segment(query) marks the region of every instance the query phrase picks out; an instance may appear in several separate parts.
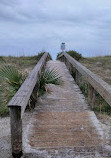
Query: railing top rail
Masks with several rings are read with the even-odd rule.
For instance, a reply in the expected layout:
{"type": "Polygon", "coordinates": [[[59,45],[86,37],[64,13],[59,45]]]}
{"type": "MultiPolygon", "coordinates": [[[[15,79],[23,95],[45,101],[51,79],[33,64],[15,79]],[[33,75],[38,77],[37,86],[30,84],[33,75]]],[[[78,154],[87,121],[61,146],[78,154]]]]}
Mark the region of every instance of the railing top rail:
{"type": "Polygon", "coordinates": [[[10,101],[8,104],[8,107],[20,107],[22,112],[22,116],[24,112],[27,104],[32,93],[36,83],[38,79],[38,76],[41,71],[41,70],[45,63],[48,56],[48,53],[44,53],[44,54],[34,68],[28,76],[22,85],[14,96],[10,101]]]}
{"type": "Polygon", "coordinates": [[[99,77],[97,76],[92,72],[84,66],[69,55],[67,53],[63,53],[58,57],[61,58],[62,56],[66,56],[65,57],[69,62],[71,65],[77,69],[79,73],[81,73],[92,86],[105,100],[111,107],[111,86],[104,81],[99,77]]]}

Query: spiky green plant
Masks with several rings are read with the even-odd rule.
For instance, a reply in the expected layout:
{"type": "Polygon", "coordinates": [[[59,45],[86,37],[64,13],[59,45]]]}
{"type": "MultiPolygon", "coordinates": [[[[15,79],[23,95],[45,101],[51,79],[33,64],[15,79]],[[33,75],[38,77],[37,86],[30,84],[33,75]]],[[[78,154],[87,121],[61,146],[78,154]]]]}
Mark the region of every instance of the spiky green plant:
{"type": "MultiPolygon", "coordinates": [[[[18,90],[24,81],[26,77],[26,75],[24,75],[17,70],[17,69],[12,66],[8,65],[3,66],[0,70],[0,79],[2,84],[0,86],[0,114],[6,114],[8,111],[6,104],[7,106],[7,104],[10,100],[15,94],[18,90]]],[[[39,96],[43,94],[46,90],[46,85],[49,84],[62,85],[63,83],[62,78],[58,73],[56,70],[52,69],[52,70],[47,69],[41,73],[38,81],[37,84],[39,96]]]]}
{"type": "Polygon", "coordinates": [[[6,65],[2,67],[0,71],[0,78],[5,79],[6,82],[12,87],[16,90],[17,89],[18,90],[23,82],[25,78],[24,77],[22,74],[23,73],[21,73],[14,67],[10,65],[6,65]]]}
{"type": "Polygon", "coordinates": [[[0,86],[0,112],[1,114],[4,108],[7,111],[6,105],[15,94],[18,90],[24,81],[26,77],[26,75],[24,75],[21,73],[14,67],[10,65],[7,65],[3,66],[0,70],[0,79],[2,84],[0,86]]]}
{"type": "Polygon", "coordinates": [[[48,84],[63,85],[64,81],[63,83],[62,76],[59,75],[57,71],[57,70],[52,69],[52,70],[47,69],[41,73],[37,82],[38,91],[39,95],[45,94],[44,93],[46,90],[46,85],[48,84]]]}

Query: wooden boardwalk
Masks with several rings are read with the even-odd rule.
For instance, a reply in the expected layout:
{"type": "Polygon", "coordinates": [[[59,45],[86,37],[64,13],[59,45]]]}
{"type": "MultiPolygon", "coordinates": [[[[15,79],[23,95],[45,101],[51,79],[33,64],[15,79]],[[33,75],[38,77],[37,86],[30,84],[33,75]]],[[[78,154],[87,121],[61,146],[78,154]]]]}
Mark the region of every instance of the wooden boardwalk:
{"type": "Polygon", "coordinates": [[[53,85],[48,85],[48,90],[49,88],[50,93],[45,94],[38,102],[33,114],[30,122],[25,132],[24,139],[24,152],[26,153],[24,157],[27,158],[31,157],[36,158],[68,158],[83,157],[81,158],[88,157],[86,158],[100,157],[103,153],[103,145],[107,142],[103,131],[101,125],[97,119],[93,111],[90,110],[79,88],[75,83],[74,80],[70,74],[64,63],[57,61],[48,61],[46,67],[53,68],[57,69],[60,75],[63,76],[64,84],[62,87],[53,85]]]}

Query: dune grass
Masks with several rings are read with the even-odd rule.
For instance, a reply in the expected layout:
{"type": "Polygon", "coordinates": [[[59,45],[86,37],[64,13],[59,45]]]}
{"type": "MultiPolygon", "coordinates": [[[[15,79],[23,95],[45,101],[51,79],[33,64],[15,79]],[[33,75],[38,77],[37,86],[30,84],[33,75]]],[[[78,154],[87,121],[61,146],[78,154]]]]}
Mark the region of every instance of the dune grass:
{"type": "Polygon", "coordinates": [[[111,85],[111,56],[98,56],[100,57],[85,58],[81,59],[79,62],[81,63],[90,70],[100,77],[106,82],[111,85]]]}
{"type": "MultiPolygon", "coordinates": [[[[82,64],[93,72],[101,78],[110,85],[111,85],[111,56],[97,56],[99,57],[85,58],[81,59],[79,62],[83,63],[82,64]]],[[[105,113],[106,114],[111,115],[111,106],[109,106],[103,98],[96,92],[96,100],[95,104],[94,111],[101,113],[105,113]]],[[[81,85],[81,87],[80,87],[83,93],[86,97],[87,99],[88,93],[88,85],[87,81],[84,80],[81,85]]]]}

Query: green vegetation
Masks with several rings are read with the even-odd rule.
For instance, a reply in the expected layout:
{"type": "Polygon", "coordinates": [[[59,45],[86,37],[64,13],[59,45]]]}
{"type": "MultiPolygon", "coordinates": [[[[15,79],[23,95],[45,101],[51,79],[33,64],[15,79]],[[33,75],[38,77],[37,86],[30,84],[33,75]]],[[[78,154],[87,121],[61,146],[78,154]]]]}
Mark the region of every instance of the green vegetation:
{"type": "MultiPolygon", "coordinates": [[[[36,64],[40,59],[45,52],[41,52],[36,55],[34,56],[24,56],[16,57],[10,56],[6,57],[4,56],[2,57],[1,55],[0,60],[0,68],[3,64],[14,65],[19,71],[23,71],[22,72],[26,70],[27,71],[32,70],[36,64]]],[[[49,55],[50,59],[51,59],[50,53],[49,55]]]]}
{"type": "MultiPolygon", "coordinates": [[[[83,58],[81,54],[74,50],[70,50],[65,52],[68,54],[78,61],[83,58]]],[[[57,59],[59,56],[60,55],[64,52],[61,52],[57,54],[57,59]]]]}
{"type": "Polygon", "coordinates": [[[108,115],[111,115],[111,106],[99,95],[96,91],[96,99],[94,109],[93,109],[95,112],[104,113],[108,115]]]}
{"type": "MultiPolygon", "coordinates": [[[[72,56],[82,64],[97,75],[101,78],[106,82],[111,85],[111,56],[102,56],[87,58],[83,58],[81,55],[81,54],[73,53],[73,51],[71,51],[67,52],[67,53],[72,56]],[[77,58],[76,59],[76,54],[77,54],[77,58]]],[[[96,92],[96,99],[94,109],[95,112],[105,113],[109,115],[111,115],[111,106],[109,106],[103,98],[96,92]]],[[[88,98],[88,83],[82,76],[80,80],[81,81],[80,88],[82,92],[86,98],[87,100],[88,98]]],[[[74,68],[71,73],[71,75],[72,75],[74,79],[75,77],[75,73],[74,68]]],[[[57,55],[57,57],[58,57],[62,52],[57,55]]]]}
{"type": "Polygon", "coordinates": [[[5,62],[5,60],[1,55],[0,58],[0,62],[5,62]]]}
{"type": "MultiPolygon", "coordinates": [[[[79,61],[81,63],[86,67],[89,69],[101,78],[106,82],[111,85],[111,56],[97,56],[99,57],[84,58],[79,61]]],[[[103,113],[107,113],[105,114],[111,115],[111,106],[109,106],[103,98],[96,92],[96,98],[94,110],[96,112],[103,113]]],[[[80,87],[82,91],[87,98],[88,94],[88,83],[85,81],[84,81],[81,86],[82,87],[80,87]]]]}
{"type": "Polygon", "coordinates": [[[81,90],[85,97],[88,97],[88,83],[85,81],[83,81],[80,87],[81,90]]]}
{"type": "MultiPolygon", "coordinates": [[[[104,113],[108,115],[111,115],[111,106],[102,98],[98,92],[96,92],[95,97],[95,105],[93,109],[95,112],[104,113]]],[[[87,100],[88,98],[88,82],[84,80],[80,79],[83,81],[81,81],[81,85],[80,88],[82,92],[86,98],[87,100]]]]}
{"type": "Polygon", "coordinates": [[[64,52],[61,52],[57,54],[56,61],[58,58],[58,57],[64,52]]]}
{"type": "MultiPolygon", "coordinates": [[[[36,62],[40,60],[40,59],[43,55],[45,52],[42,52],[40,53],[36,56],[32,56],[32,57],[28,59],[35,60],[36,62]]],[[[48,52],[49,59],[52,60],[52,58],[50,54],[48,52]]]]}
{"type": "MultiPolygon", "coordinates": [[[[18,90],[24,81],[27,75],[33,68],[40,59],[44,53],[43,51],[36,56],[27,57],[23,56],[19,57],[10,57],[12,56],[6,57],[0,57],[0,116],[4,116],[9,113],[8,112],[7,104],[9,101],[14,95],[18,90]]],[[[49,57],[51,58],[50,54],[49,57]]]]}
{"type": "Polygon", "coordinates": [[[7,114],[8,112],[8,110],[7,105],[10,100],[15,94],[18,90],[24,81],[26,77],[26,75],[24,75],[21,73],[19,73],[17,69],[12,66],[8,65],[6,65],[2,67],[0,71],[0,79],[3,80],[2,85],[0,87],[0,114],[7,114]]]}
{"type": "Polygon", "coordinates": [[[61,75],[60,77],[57,71],[53,69],[51,70],[47,69],[43,71],[40,75],[39,79],[37,83],[38,91],[38,95],[40,96],[44,94],[47,90],[46,85],[49,84],[62,85],[63,83],[61,75]]]}
{"type": "MultiPolygon", "coordinates": [[[[78,61],[83,64],[83,65],[89,69],[101,78],[106,82],[109,84],[111,84],[111,56],[106,56],[102,57],[98,57],[88,58],[83,58],[78,61]]],[[[111,106],[107,104],[107,103],[96,91],[96,97],[94,109],[93,109],[95,112],[104,113],[108,115],[111,115],[111,106]]],[[[88,83],[83,76],[80,79],[80,88],[82,92],[86,98],[87,101],[88,97],[88,83]]],[[[75,73],[73,68],[72,73],[72,75],[75,79],[75,73]]]]}
{"type": "Polygon", "coordinates": [[[74,50],[70,50],[65,52],[68,54],[78,61],[81,59],[82,59],[82,55],[76,51],[74,50]]]}

